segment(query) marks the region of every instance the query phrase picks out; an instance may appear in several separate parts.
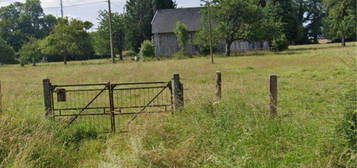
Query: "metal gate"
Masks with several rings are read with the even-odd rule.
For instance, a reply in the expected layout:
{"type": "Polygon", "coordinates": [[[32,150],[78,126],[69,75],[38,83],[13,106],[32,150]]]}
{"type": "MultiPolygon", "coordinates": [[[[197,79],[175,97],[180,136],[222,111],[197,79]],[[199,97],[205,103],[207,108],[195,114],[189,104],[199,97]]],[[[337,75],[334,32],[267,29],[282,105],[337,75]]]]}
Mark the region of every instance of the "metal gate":
{"type": "MultiPolygon", "coordinates": [[[[178,107],[175,101],[179,101],[183,102],[183,92],[178,91],[176,90],[182,88],[182,84],[180,82],[178,86],[172,83],[178,83],[180,79],[167,82],[147,82],[125,83],[110,83],[84,84],[62,85],[55,85],[51,83],[49,79],[43,80],[44,92],[44,99],[46,112],[46,116],[63,123],[68,126],[75,125],[79,125],[87,127],[91,127],[101,132],[114,132],[118,130],[122,131],[125,129],[119,126],[123,124],[127,126],[141,114],[148,113],[172,112],[178,107]],[[175,96],[176,91],[181,95],[175,96]]],[[[184,105],[179,103],[179,107],[184,105]]]]}

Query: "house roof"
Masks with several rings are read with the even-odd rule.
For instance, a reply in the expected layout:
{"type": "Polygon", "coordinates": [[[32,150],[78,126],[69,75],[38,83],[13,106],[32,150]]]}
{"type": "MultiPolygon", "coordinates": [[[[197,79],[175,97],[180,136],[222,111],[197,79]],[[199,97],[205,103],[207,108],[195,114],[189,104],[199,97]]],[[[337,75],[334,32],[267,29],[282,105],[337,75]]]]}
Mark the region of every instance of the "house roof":
{"type": "Polygon", "coordinates": [[[189,31],[198,31],[200,28],[200,20],[201,16],[200,11],[201,7],[196,7],[198,8],[188,8],[168,9],[164,9],[156,11],[156,13],[152,21],[152,32],[153,34],[160,33],[173,33],[177,22],[179,21],[186,25],[189,31]]]}

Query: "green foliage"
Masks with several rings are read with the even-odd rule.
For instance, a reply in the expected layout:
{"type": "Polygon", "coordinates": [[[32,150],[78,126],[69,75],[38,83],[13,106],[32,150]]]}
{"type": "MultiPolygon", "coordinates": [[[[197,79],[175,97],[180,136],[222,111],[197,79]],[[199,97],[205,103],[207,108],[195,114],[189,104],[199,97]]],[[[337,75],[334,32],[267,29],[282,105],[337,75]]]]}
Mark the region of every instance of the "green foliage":
{"type": "Polygon", "coordinates": [[[39,41],[33,38],[31,38],[27,43],[23,45],[19,52],[20,56],[20,63],[23,65],[28,63],[32,63],[33,66],[36,66],[36,63],[41,60],[42,56],[41,49],[40,51],[39,41]]]}
{"type": "MultiPolygon", "coordinates": [[[[200,10],[202,16],[200,22],[201,26],[201,30],[198,31],[195,35],[193,41],[192,41],[194,45],[198,46],[200,50],[200,52],[204,54],[209,53],[210,49],[210,40],[209,17],[207,8],[204,8],[200,10]]],[[[213,49],[217,48],[218,43],[222,41],[222,34],[218,29],[216,26],[214,26],[213,20],[211,20],[212,28],[212,43],[213,49]]],[[[213,14],[214,13],[215,13],[216,8],[211,8],[213,14]]]]}
{"type": "Polygon", "coordinates": [[[345,46],[345,40],[350,37],[356,35],[355,29],[356,27],[356,1],[354,0],[325,0],[324,2],[327,7],[327,16],[324,20],[325,30],[325,36],[332,39],[342,39],[342,45],[345,46]]]}
{"type": "MultiPolygon", "coordinates": [[[[55,27],[52,33],[40,42],[40,46],[42,53],[47,55],[54,56],[58,55],[62,56],[65,64],[67,63],[68,57],[72,57],[74,59],[87,58],[92,55],[93,55],[94,51],[91,43],[89,33],[85,30],[89,27],[86,27],[87,23],[77,20],[68,21],[67,19],[64,19],[55,27]]],[[[50,57],[47,59],[51,61],[50,57]]]]}
{"type": "Polygon", "coordinates": [[[153,10],[155,12],[157,11],[155,10],[164,9],[169,9],[176,8],[177,6],[176,2],[172,0],[152,0],[153,10]]]}
{"type": "Polygon", "coordinates": [[[272,40],[271,44],[272,50],[277,51],[282,51],[288,49],[289,43],[289,42],[283,33],[281,36],[272,40]]]}
{"type": "Polygon", "coordinates": [[[149,40],[145,40],[142,44],[140,50],[140,56],[145,58],[146,57],[153,57],[155,56],[155,52],[154,47],[151,41],[149,40]]]}
{"type": "MultiPolygon", "coordinates": [[[[95,51],[97,55],[110,55],[109,26],[109,16],[107,11],[100,11],[99,14],[99,21],[98,31],[94,33],[92,33],[93,46],[95,51]]],[[[126,46],[125,45],[125,30],[125,26],[127,22],[127,20],[126,15],[117,13],[113,13],[112,16],[112,27],[113,35],[114,53],[116,54],[118,53],[121,57],[122,59],[122,53],[126,46]]]]}
{"type": "Polygon", "coordinates": [[[230,49],[233,42],[239,40],[244,40],[249,41],[254,40],[256,34],[251,32],[258,26],[260,22],[263,18],[260,10],[256,4],[252,1],[240,0],[217,0],[215,5],[212,8],[214,9],[212,13],[213,20],[216,22],[217,29],[222,34],[221,36],[226,43],[226,54],[228,57],[231,53],[230,49]]]}
{"type": "Polygon", "coordinates": [[[28,41],[28,37],[33,37],[38,39],[43,38],[48,35],[53,28],[57,21],[55,17],[51,15],[45,15],[41,6],[40,0],[26,0],[25,3],[16,2],[12,4],[0,8],[0,37],[2,38],[17,51],[22,47],[22,45],[28,41]]]}
{"type": "Polygon", "coordinates": [[[66,129],[62,128],[58,129],[57,135],[56,135],[59,140],[66,146],[72,148],[78,149],[79,148],[81,143],[85,140],[98,138],[98,134],[96,131],[95,127],[86,125],[76,125],[66,129]]]}
{"type": "Polygon", "coordinates": [[[9,64],[16,63],[15,57],[15,53],[11,46],[8,45],[5,41],[0,38],[0,64],[9,64]]]}
{"type": "Polygon", "coordinates": [[[187,26],[180,22],[177,22],[176,25],[174,32],[179,46],[182,53],[183,52],[184,54],[185,48],[189,40],[189,32],[187,26]]]}

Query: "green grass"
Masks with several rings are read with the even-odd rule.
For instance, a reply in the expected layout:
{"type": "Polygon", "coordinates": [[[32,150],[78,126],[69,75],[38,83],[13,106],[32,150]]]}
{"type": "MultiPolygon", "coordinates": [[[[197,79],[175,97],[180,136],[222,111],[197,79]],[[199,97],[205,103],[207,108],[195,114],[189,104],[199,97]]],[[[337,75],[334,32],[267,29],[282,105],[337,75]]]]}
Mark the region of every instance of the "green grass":
{"type": "Polygon", "coordinates": [[[355,86],[357,43],[349,43],[348,47],[342,48],[337,44],[293,46],[287,51],[277,53],[269,52],[257,52],[241,53],[237,56],[230,57],[216,56],[216,64],[211,65],[208,57],[201,57],[187,59],[120,63],[113,65],[107,60],[98,60],[83,62],[72,62],[65,66],[60,63],[40,64],[36,67],[28,66],[24,68],[17,65],[0,66],[0,79],[2,83],[4,109],[0,117],[0,167],[275,167],[353,167],[356,163],[357,154],[349,146],[349,141],[336,131],[343,120],[345,111],[344,95],[355,86]],[[49,78],[56,84],[71,83],[158,81],[168,81],[174,73],[180,73],[184,82],[186,106],[184,111],[173,114],[147,115],[140,116],[127,134],[99,134],[91,128],[81,126],[64,129],[62,125],[44,118],[42,91],[42,79],[49,78]],[[268,76],[276,73],[279,77],[279,117],[275,119],[269,118],[268,76]],[[215,103],[214,92],[214,77],[217,70],[222,71],[223,83],[223,99],[219,104],[215,103]]]}

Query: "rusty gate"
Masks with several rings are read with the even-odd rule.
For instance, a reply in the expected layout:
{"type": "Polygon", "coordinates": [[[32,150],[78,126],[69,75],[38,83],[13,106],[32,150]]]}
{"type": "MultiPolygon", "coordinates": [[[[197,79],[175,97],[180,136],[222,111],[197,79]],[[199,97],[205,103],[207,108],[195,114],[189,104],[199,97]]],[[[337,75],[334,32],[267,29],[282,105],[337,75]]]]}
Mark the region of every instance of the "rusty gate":
{"type": "Polygon", "coordinates": [[[49,79],[43,80],[44,98],[46,116],[69,126],[74,125],[82,125],[91,127],[102,132],[115,132],[118,130],[122,131],[125,129],[119,125],[123,124],[127,126],[141,114],[148,113],[172,112],[183,105],[183,96],[182,85],[179,80],[174,74],[174,79],[167,82],[146,82],[124,83],[109,83],[84,84],[56,85],[51,83],[49,79]]]}

